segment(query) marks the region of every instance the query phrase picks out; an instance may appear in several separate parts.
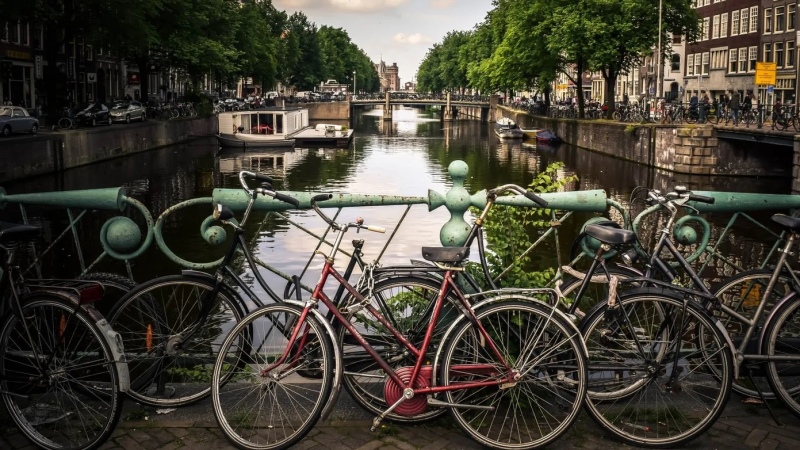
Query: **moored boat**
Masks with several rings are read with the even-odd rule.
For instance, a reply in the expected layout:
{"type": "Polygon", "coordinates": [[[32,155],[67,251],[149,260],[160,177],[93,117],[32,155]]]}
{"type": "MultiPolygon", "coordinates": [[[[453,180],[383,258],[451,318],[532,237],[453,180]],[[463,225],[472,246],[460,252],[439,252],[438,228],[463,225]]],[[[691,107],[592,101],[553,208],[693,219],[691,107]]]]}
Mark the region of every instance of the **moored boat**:
{"type": "Polygon", "coordinates": [[[549,130],[540,130],[536,135],[536,140],[539,142],[549,143],[552,144],[560,142],[560,138],[556,134],[549,130]]]}
{"type": "Polygon", "coordinates": [[[282,147],[292,147],[294,143],[294,136],[298,133],[309,128],[308,118],[309,114],[307,108],[292,108],[277,107],[254,110],[223,112],[218,115],[219,134],[216,136],[221,146],[226,147],[251,148],[282,147]]]}
{"type": "Polygon", "coordinates": [[[532,139],[536,139],[537,135],[537,133],[542,130],[538,128],[520,128],[520,129],[523,133],[525,138],[532,139]]]}
{"type": "Polygon", "coordinates": [[[498,137],[502,139],[521,139],[524,135],[520,128],[516,125],[514,121],[506,117],[502,117],[498,119],[495,125],[495,132],[498,137]]]}

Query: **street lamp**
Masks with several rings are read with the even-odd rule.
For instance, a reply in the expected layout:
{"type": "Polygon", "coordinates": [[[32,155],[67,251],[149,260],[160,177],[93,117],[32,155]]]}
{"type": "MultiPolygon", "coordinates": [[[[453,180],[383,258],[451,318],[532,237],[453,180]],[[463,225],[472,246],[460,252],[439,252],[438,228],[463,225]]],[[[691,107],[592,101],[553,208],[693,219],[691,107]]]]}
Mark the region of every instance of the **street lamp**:
{"type": "Polygon", "coordinates": [[[356,72],[354,69],[353,74],[353,95],[355,95],[357,94],[356,83],[356,72]]]}
{"type": "Polygon", "coordinates": [[[662,76],[663,74],[662,61],[663,63],[662,48],[662,44],[661,40],[662,36],[662,0],[659,0],[659,12],[658,35],[658,46],[657,50],[658,60],[657,70],[658,70],[657,76],[656,97],[657,99],[661,97],[663,88],[662,76]]]}

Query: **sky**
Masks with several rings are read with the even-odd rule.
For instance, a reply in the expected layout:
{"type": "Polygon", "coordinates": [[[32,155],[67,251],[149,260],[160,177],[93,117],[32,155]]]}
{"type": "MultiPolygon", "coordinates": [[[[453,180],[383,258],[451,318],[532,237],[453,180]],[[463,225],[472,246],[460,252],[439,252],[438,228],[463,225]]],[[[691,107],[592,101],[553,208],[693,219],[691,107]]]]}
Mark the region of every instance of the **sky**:
{"type": "Polygon", "coordinates": [[[432,45],[441,41],[447,32],[457,30],[469,30],[484,20],[491,7],[492,0],[273,0],[273,6],[290,14],[296,11],[301,11],[318,26],[327,25],[347,31],[352,41],[365,52],[376,63],[383,59],[387,64],[398,63],[401,84],[412,80],[420,63],[432,45]]]}

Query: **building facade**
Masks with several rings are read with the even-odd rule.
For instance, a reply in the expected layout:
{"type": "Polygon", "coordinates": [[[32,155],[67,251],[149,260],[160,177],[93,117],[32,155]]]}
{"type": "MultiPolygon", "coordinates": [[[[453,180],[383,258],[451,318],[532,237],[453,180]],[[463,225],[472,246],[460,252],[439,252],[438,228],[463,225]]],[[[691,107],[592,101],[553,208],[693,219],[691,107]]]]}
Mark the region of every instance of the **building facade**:
{"type": "Polygon", "coordinates": [[[775,63],[776,67],[776,83],[774,87],[774,98],[767,98],[767,86],[758,86],[759,98],[764,99],[769,103],[779,100],[784,103],[795,103],[797,86],[797,53],[796,48],[797,38],[796,23],[797,1],[777,0],[761,0],[763,23],[761,31],[760,61],[775,63]]]}
{"type": "Polygon", "coordinates": [[[399,75],[399,69],[396,63],[394,63],[389,67],[382,59],[380,62],[375,64],[375,69],[379,77],[381,89],[382,92],[391,91],[398,91],[401,87],[399,75]]]}

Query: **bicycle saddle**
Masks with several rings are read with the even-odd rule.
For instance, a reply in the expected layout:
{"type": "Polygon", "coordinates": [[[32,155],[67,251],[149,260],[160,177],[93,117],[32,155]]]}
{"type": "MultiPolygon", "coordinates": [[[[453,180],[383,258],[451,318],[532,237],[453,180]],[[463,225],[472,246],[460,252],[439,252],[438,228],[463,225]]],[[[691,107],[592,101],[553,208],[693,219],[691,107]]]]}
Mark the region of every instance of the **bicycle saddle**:
{"type": "Polygon", "coordinates": [[[606,226],[592,224],[586,226],[584,231],[587,235],[605,243],[613,245],[626,244],[634,242],[636,238],[634,231],[606,226]]]}
{"type": "Polygon", "coordinates": [[[39,235],[41,228],[37,226],[18,224],[0,221],[0,243],[5,244],[10,242],[31,240],[39,235]]]}
{"type": "Polygon", "coordinates": [[[771,217],[773,221],[777,223],[783,227],[792,231],[796,232],[800,231],[800,218],[788,216],[783,214],[776,214],[771,217]]]}
{"type": "Polygon", "coordinates": [[[459,262],[465,259],[469,256],[469,247],[422,247],[422,253],[423,259],[433,262],[446,263],[452,263],[459,262]]]}

